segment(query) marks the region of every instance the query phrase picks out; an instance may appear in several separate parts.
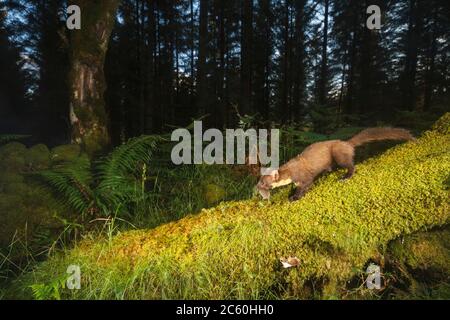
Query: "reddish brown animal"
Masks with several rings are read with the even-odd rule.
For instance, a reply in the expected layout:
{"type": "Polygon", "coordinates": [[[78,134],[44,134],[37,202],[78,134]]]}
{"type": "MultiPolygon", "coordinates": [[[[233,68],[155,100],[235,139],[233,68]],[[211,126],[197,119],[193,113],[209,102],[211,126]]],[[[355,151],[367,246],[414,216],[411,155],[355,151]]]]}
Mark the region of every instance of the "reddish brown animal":
{"type": "Polygon", "coordinates": [[[354,151],[355,147],[374,141],[387,140],[414,140],[414,138],[408,130],[397,128],[382,127],[384,128],[370,128],[362,131],[347,141],[333,140],[315,143],[309,146],[300,154],[283,165],[277,170],[272,171],[271,174],[262,176],[257,184],[257,188],[262,197],[267,200],[270,196],[270,190],[275,188],[293,183],[297,186],[295,192],[288,200],[294,201],[300,198],[306,193],[313,183],[315,178],[320,174],[327,171],[331,171],[334,164],[348,170],[343,179],[351,178],[355,171],[354,162],[354,151]]]}

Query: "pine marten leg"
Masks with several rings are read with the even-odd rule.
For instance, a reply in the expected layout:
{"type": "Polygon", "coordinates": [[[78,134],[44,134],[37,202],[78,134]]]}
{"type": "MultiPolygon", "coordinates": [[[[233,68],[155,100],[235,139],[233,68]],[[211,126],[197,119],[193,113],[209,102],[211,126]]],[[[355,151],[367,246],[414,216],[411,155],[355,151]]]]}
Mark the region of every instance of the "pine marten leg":
{"type": "Polygon", "coordinates": [[[350,144],[345,143],[341,143],[333,149],[332,153],[333,157],[334,160],[339,167],[347,169],[347,173],[342,177],[342,180],[345,180],[351,178],[355,171],[353,160],[354,154],[354,148],[349,145],[350,144]]]}
{"type": "Polygon", "coordinates": [[[290,197],[289,198],[290,201],[295,201],[299,199],[304,196],[311,186],[313,182],[313,180],[308,180],[310,181],[304,182],[302,183],[297,185],[297,182],[296,184],[297,186],[295,191],[293,195],[290,197]]]}
{"type": "Polygon", "coordinates": [[[350,166],[346,167],[343,168],[347,168],[347,173],[343,176],[342,180],[346,180],[352,177],[355,171],[355,169],[353,164],[353,162],[350,166]]]}

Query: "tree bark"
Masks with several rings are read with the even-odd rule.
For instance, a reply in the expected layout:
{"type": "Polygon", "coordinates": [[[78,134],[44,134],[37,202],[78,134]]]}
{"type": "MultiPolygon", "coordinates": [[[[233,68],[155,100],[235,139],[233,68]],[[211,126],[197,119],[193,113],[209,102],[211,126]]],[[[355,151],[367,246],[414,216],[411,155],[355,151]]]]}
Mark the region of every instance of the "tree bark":
{"type": "Polygon", "coordinates": [[[429,110],[431,105],[432,99],[433,90],[435,85],[435,75],[434,77],[435,69],[435,63],[437,51],[437,35],[436,28],[437,20],[436,22],[437,14],[437,10],[433,7],[433,15],[432,19],[433,19],[430,37],[431,39],[431,43],[430,47],[427,51],[427,64],[425,78],[424,103],[423,108],[424,112],[429,110]]]}
{"type": "Polygon", "coordinates": [[[273,42],[271,31],[272,17],[271,4],[271,0],[258,0],[258,10],[256,16],[255,28],[254,51],[254,90],[255,112],[256,110],[267,120],[269,116],[269,78],[270,66],[273,42]]]}
{"type": "Polygon", "coordinates": [[[294,52],[295,54],[293,63],[295,72],[293,82],[293,107],[292,105],[293,116],[299,118],[303,112],[304,106],[303,102],[304,98],[306,73],[304,60],[305,58],[305,16],[304,18],[305,12],[306,0],[297,0],[295,3],[295,32],[294,39],[295,43],[294,52]]]}
{"type": "Polygon", "coordinates": [[[347,80],[347,88],[346,101],[345,112],[349,114],[355,113],[354,106],[354,102],[355,82],[355,78],[356,60],[358,44],[358,37],[357,33],[359,22],[358,16],[356,13],[353,18],[353,30],[351,39],[351,43],[349,53],[348,71],[347,80]]]}
{"type": "Polygon", "coordinates": [[[70,120],[72,128],[72,142],[80,145],[91,156],[105,150],[110,145],[110,137],[108,131],[108,122],[105,108],[104,95],[106,84],[104,72],[104,64],[110,36],[115,20],[115,16],[120,0],[111,0],[107,2],[84,0],[75,0],[71,2],[81,8],[81,30],[71,30],[69,84],[71,92],[70,101],[70,120]]]}
{"type": "Polygon", "coordinates": [[[147,71],[146,94],[146,100],[145,123],[146,133],[153,133],[155,130],[154,116],[155,110],[155,65],[156,41],[157,36],[156,31],[155,4],[153,0],[147,0],[147,34],[146,34],[148,43],[147,46],[147,71]]]}
{"type": "Polygon", "coordinates": [[[290,107],[290,101],[291,81],[290,72],[291,72],[289,63],[291,59],[291,48],[290,25],[290,1],[285,0],[284,6],[283,19],[283,29],[282,33],[283,41],[282,72],[281,97],[280,117],[284,122],[290,119],[291,112],[290,107]]]}
{"type": "Polygon", "coordinates": [[[252,48],[253,26],[253,0],[244,0],[242,3],[242,20],[241,43],[241,97],[240,110],[242,114],[248,114],[252,112],[252,70],[253,72],[252,63],[252,58],[253,52],[252,48]]]}
{"type": "Polygon", "coordinates": [[[200,10],[199,33],[199,47],[198,60],[197,79],[198,101],[198,109],[200,115],[204,115],[206,113],[207,95],[206,72],[206,60],[208,40],[208,0],[200,0],[200,10]]]}
{"type": "Polygon", "coordinates": [[[195,26],[194,5],[194,0],[190,0],[190,68],[191,78],[194,84],[195,72],[195,58],[194,60],[195,54],[195,26]]]}
{"type": "Polygon", "coordinates": [[[327,87],[328,65],[328,54],[327,50],[328,46],[328,32],[329,0],[325,0],[324,27],[323,32],[322,53],[321,64],[318,93],[318,100],[319,104],[323,105],[326,101],[327,92],[327,87]]]}
{"type": "Polygon", "coordinates": [[[219,67],[217,71],[217,96],[219,100],[218,108],[217,112],[216,127],[218,127],[222,124],[226,125],[226,115],[224,105],[226,105],[225,92],[224,88],[225,82],[225,70],[226,66],[225,64],[226,44],[225,21],[225,3],[221,0],[218,5],[219,6],[218,11],[217,17],[218,31],[218,47],[219,63],[219,67]]]}
{"type": "Polygon", "coordinates": [[[405,66],[403,77],[403,99],[404,107],[410,111],[414,110],[416,102],[416,97],[415,93],[417,68],[418,64],[418,56],[419,36],[422,31],[422,22],[420,1],[414,0],[410,0],[409,5],[410,9],[407,36],[407,46],[405,66]]]}

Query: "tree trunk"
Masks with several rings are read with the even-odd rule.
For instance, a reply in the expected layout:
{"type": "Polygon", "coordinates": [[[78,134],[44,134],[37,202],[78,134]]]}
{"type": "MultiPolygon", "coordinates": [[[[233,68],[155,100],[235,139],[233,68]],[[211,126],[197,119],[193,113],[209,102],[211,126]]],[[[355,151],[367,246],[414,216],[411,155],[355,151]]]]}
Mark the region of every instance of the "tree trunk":
{"type": "Polygon", "coordinates": [[[240,112],[243,114],[248,114],[252,112],[252,108],[251,104],[252,100],[252,70],[253,72],[252,63],[252,40],[253,26],[252,28],[253,20],[253,0],[244,0],[242,3],[242,19],[241,42],[241,95],[240,112]]]}
{"type": "Polygon", "coordinates": [[[226,45],[225,22],[225,3],[222,1],[220,1],[218,11],[218,39],[219,61],[219,66],[217,74],[217,96],[219,100],[218,108],[217,113],[216,128],[222,124],[226,124],[226,115],[224,107],[226,103],[224,86],[225,82],[225,55],[226,45]]]}
{"type": "Polygon", "coordinates": [[[427,51],[427,63],[425,79],[424,101],[423,110],[427,112],[430,108],[432,99],[432,95],[435,84],[435,75],[434,77],[435,69],[435,63],[437,51],[437,35],[436,28],[437,20],[436,22],[437,14],[437,10],[433,7],[433,14],[432,31],[430,35],[431,39],[431,43],[430,47],[427,51]]]}
{"type": "Polygon", "coordinates": [[[110,36],[115,20],[115,15],[120,0],[111,0],[107,2],[84,0],[75,0],[71,2],[81,8],[81,30],[71,30],[70,65],[69,84],[71,89],[70,104],[70,120],[72,127],[72,142],[80,145],[90,156],[103,151],[110,144],[104,98],[104,92],[106,88],[106,83],[104,73],[104,64],[110,36]]]}
{"type": "Polygon", "coordinates": [[[272,39],[271,30],[272,19],[271,4],[271,0],[259,0],[258,11],[256,17],[256,21],[254,46],[254,75],[255,73],[254,82],[254,91],[255,95],[254,99],[255,103],[255,111],[257,111],[267,120],[269,116],[269,78],[271,55],[273,43],[272,39]]]}
{"type": "Polygon", "coordinates": [[[420,1],[415,0],[410,0],[409,4],[410,8],[407,36],[407,48],[405,66],[403,77],[403,99],[404,107],[410,111],[414,110],[416,98],[415,91],[418,56],[419,36],[422,31],[422,22],[420,1]]]}
{"type": "Polygon", "coordinates": [[[304,60],[305,56],[305,34],[304,30],[305,24],[305,17],[304,19],[306,0],[297,0],[295,3],[295,12],[296,16],[295,21],[295,46],[294,50],[295,54],[293,63],[294,65],[293,69],[295,70],[293,82],[293,104],[292,109],[294,117],[299,118],[302,113],[304,108],[303,101],[304,97],[306,73],[304,60]]]}
{"type": "Polygon", "coordinates": [[[36,9],[38,13],[39,29],[35,30],[40,34],[37,38],[37,49],[39,52],[38,67],[39,65],[39,75],[37,95],[37,102],[44,116],[52,125],[47,127],[41,131],[45,140],[52,144],[56,143],[67,142],[68,134],[68,117],[69,103],[68,98],[69,94],[68,90],[67,81],[60,81],[67,76],[68,68],[68,51],[62,40],[59,13],[63,6],[60,0],[48,0],[37,3],[36,9]],[[61,48],[56,51],[55,48],[61,48]],[[60,138],[64,136],[63,140],[60,138]]]}
{"type": "Polygon", "coordinates": [[[155,4],[153,0],[147,0],[148,9],[147,16],[147,37],[148,41],[147,48],[147,77],[146,88],[145,123],[146,133],[151,133],[155,132],[154,114],[155,112],[155,59],[156,45],[156,27],[155,8],[155,4]]]}
{"type": "Polygon", "coordinates": [[[358,46],[357,41],[358,43],[358,37],[357,33],[359,22],[358,16],[356,13],[353,18],[353,30],[351,40],[351,45],[350,47],[348,67],[347,84],[346,104],[345,111],[346,113],[351,114],[355,113],[354,106],[354,102],[355,82],[355,75],[357,50],[358,46]]]}
{"type": "Polygon", "coordinates": [[[322,52],[321,65],[319,82],[318,95],[318,100],[319,104],[323,105],[326,101],[327,92],[327,77],[328,69],[327,71],[328,63],[328,54],[327,50],[328,46],[328,27],[329,5],[329,0],[325,0],[324,26],[323,33],[322,52]]]}
{"type": "Polygon", "coordinates": [[[195,54],[195,26],[194,5],[194,0],[190,0],[190,70],[192,83],[194,83],[195,73],[195,58],[194,60],[195,54]]]}
{"type": "Polygon", "coordinates": [[[206,113],[207,97],[206,70],[206,60],[208,40],[208,0],[200,0],[200,10],[199,33],[199,45],[198,62],[197,79],[198,101],[198,109],[200,115],[204,115],[206,113]]]}
{"type": "Polygon", "coordinates": [[[136,9],[137,17],[136,22],[138,27],[137,30],[138,32],[137,37],[138,41],[137,41],[138,73],[139,85],[137,89],[138,91],[139,105],[139,117],[137,120],[137,124],[139,124],[138,131],[138,135],[144,134],[146,130],[145,115],[146,111],[145,100],[145,93],[146,85],[145,87],[146,77],[145,73],[146,63],[146,58],[145,54],[146,46],[146,42],[144,30],[144,23],[142,18],[144,14],[145,6],[145,2],[141,0],[136,2],[136,9]]]}
{"type": "Polygon", "coordinates": [[[290,70],[289,66],[291,45],[290,42],[290,21],[289,6],[289,2],[290,1],[286,0],[284,9],[283,18],[283,29],[282,33],[283,41],[283,46],[282,69],[282,78],[283,80],[281,86],[281,109],[280,107],[281,114],[280,116],[283,121],[289,120],[290,116],[290,110],[289,95],[291,87],[290,74],[290,70]]]}

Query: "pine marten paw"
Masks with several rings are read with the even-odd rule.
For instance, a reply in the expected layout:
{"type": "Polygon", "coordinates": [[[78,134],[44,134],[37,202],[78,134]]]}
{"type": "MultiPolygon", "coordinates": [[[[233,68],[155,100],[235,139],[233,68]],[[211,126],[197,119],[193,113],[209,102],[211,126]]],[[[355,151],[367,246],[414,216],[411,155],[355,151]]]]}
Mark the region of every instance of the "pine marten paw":
{"type": "Polygon", "coordinates": [[[280,258],[280,262],[282,263],[283,268],[287,268],[296,267],[300,265],[300,260],[296,257],[291,257],[291,256],[287,258],[283,257],[280,258]]]}
{"type": "Polygon", "coordinates": [[[351,176],[346,175],[342,177],[339,179],[339,180],[343,182],[345,182],[351,179],[353,177],[351,176]]]}

